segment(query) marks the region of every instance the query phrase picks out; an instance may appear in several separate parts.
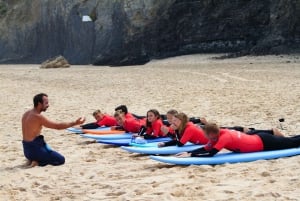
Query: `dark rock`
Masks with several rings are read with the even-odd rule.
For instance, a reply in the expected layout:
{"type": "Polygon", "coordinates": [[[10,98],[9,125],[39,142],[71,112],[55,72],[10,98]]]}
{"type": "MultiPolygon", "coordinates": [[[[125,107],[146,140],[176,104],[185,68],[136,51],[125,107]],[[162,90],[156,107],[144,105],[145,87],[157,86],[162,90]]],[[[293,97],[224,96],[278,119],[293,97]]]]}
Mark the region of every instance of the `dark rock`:
{"type": "Polygon", "coordinates": [[[218,0],[204,0],[200,1],[192,0],[100,0],[25,0],[21,1],[13,0],[0,0],[0,63],[40,63],[48,58],[58,55],[62,55],[72,64],[119,65],[126,65],[143,64],[154,58],[161,58],[179,55],[197,53],[230,53],[226,56],[232,57],[250,54],[258,55],[265,54],[279,54],[300,52],[300,0],[234,0],[230,1],[218,0]],[[88,22],[81,21],[83,15],[89,15],[92,21],[88,22]]]}

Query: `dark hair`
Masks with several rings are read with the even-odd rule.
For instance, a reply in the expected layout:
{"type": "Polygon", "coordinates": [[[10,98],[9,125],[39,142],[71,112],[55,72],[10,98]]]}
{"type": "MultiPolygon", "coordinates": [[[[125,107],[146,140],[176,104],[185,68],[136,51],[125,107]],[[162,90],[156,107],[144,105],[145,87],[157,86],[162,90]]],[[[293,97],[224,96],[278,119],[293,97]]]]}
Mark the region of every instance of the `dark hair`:
{"type": "Polygon", "coordinates": [[[39,103],[43,104],[43,98],[44,96],[48,97],[48,95],[44,93],[40,93],[40,94],[35,95],[33,99],[34,107],[37,107],[39,103]]]}
{"type": "MultiPolygon", "coordinates": [[[[155,118],[156,116],[158,120],[159,118],[160,120],[161,116],[158,110],[154,109],[149,109],[151,110],[147,111],[147,116],[148,117],[148,113],[150,112],[154,114],[155,116],[155,118]]],[[[150,127],[153,125],[151,124],[153,123],[149,122],[147,117],[147,119],[146,122],[146,127],[150,127]]]]}
{"type": "Polygon", "coordinates": [[[173,115],[173,116],[179,113],[178,112],[178,111],[174,109],[172,109],[168,111],[167,114],[173,115]]]}
{"type": "Polygon", "coordinates": [[[125,115],[128,113],[128,109],[126,105],[121,105],[117,107],[116,106],[115,111],[120,111],[124,113],[125,113],[125,115]]]}
{"type": "Polygon", "coordinates": [[[189,120],[188,116],[184,113],[177,113],[179,114],[175,114],[174,117],[180,120],[181,120],[181,124],[178,129],[179,135],[181,135],[182,136],[184,132],[189,121],[189,120]]]}

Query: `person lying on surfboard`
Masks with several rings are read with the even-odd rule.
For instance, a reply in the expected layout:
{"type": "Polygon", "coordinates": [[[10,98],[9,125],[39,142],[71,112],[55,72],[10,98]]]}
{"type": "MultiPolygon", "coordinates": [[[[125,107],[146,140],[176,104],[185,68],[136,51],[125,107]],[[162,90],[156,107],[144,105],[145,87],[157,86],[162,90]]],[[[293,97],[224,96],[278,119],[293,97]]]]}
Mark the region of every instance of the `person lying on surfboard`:
{"type": "Polygon", "coordinates": [[[166,136],[162,131],[161,129],[163,125],[163,123],[161,119],[161,116],[158,110],[154,109],[150,109],[147,113],[147,118],[145,126],[144,126],[140,129],[139,133],[134,136],[137,137],[142,137],[145,139],[153,139],[166,136]]]}
{"type": "Polygon", "coordinates": [[[125,130],[126,132],[137,133],[138,133],[143,125],[145,125],[145,121],[144,119],[126,118],[125,113],[124,113],[120,111],[116,111],[114,115],[114,117],[117,122],[118,126],[114,126],[110,128],[113,130],[125,130]]]}
{"type": "MultiPolygon", "coordinates": [[[[170,136],[174,136],[175,132],[173,127],[172,124],[173,117],[178,114],[178,111],[174,109],[172,109],[167,112],[166,117],[168,124],[164,123],[165,125],[161,127],[161,130],[165,135],[170,136]]],[[[202,118],[193,117],[189,118],[189,121],[193,123],[198,125],[199,126],[205,125],[207,122],[205,118],[202,118]]]]}
{"type": "Polygon", "coordinates": [[[101,127],[109,127],[116,126],[117,124],[117,122],[115,118],[107,114],[103,113],[99,110],[97,110],[93,112],[93,117],[95,118],[96,122],[85,124],[80,126],[80,128],[85,129],[95,129],[101,127]]]}
{"type": "MultiPolygon", "coordinates": [[[[273,128],[269,130],[263,130],[252,128],[245,127],[241,126],[236,126],[232,127],[222,127],[220,128],[226,129],[235,130],[249,134],[254,134],[262,132],[267,133],[274,135],[280,136],[284,136],[278,129],[274,128],[273,128]]],[[[173,117],[179,112],[176,110],[172,109],[168,111],[166,115],[167,120],[170,126],[162,126],[162,128],[161,129],[164,134],[170,136],[174,136],[174,128],[173,130],[172,125],[173,117]]],[[[192,117],[193,118],[189,118],[189,121],[201,127],[204,127],[208,122],[205,117],[200,118],[192,117]],[[197,124],[199,118],[201,124],[200,126],[198,123],[197,124]],[[197,119],[196,120],[196,121],[193,120],[197,119]]]]}
{"type": "Polygon", "coordinates": [[[174,109],[169,110],[166,114],[166,117],[168,124],[163,125],[161,128],[161,131],[165,134],[163,135],[170,136],[174,136],[175,134],[175,129],[172,123],[173,118],[177,113],[178,115],[178,111],[174,109]]]}
{"type": "Polygon", "coordinates": [[[169,133],[173,138],[174,139],[168,142],[162,142],[158,144],[158,147],[172,146],[176,145],[178,146],[182,146],[189,142],[196,144],[205,144],[209,141],[208,140],[204,134],[202,128],[198,127],[194,124],[190,122],[188,116],[184,113],[178,113],[173,116],[172,123],[172,128],[176,130],[173,134],[169,133]]]}
{"type": "Polygon", "coordinates": [[[120,112],[124,113],[126,119],[132,118],[137,119],[143,119],[147,118],[145,116],[141,116],[134,114],[128,112],[128,109],[126,105],[121,105],[115,108],[115,112],[119,111],[120,112]]]}
{"type": "Polygon", "coordinates": [[[48,95],[44,93],[36,94],[33,99],[34,107],[23,114],[22,121],[22,130],[23,140],[22,142],[23,146],[24,156],[29,160],[31,168],[37,165],[44,166],[48,164],[55,165],[61,165],[65,163],[65,157],[53,150],[45,143],[44,137],[41,133],[43,127],[55,129],[65,129],[77,125],[84,123],[85,119],[81,117],[72,122],[66,123],[59,123],[49,120],[40,113],[47,111],[49,106],[48,95]]]}
{"type": "Polygon", "coordinates": [[[300,146],[300,135],[295,136],[291,137],[287,137],[272,135],[263,132],[251,135],[237,131],[233,130],[225,129],[221,129],[217,124],[213,123],[209,123],[205,125],[205,134],[210,141],[202,148],[197,149],[193,151],[180,153],[175,156],[180,157],[211,157],[213,156],[223,149],[226,149],[233,152],[242,153],[246,153],[262,151],[281,150],[281,149],[296,148],[300,146]]]}
{"type": "MultiPolygon", "coordinates": [[[[159,143],[158,146],[160,147],[177,145],[178,146],[182,146],[189,142],[196,144],[205,144],[207,141],[204,140],[205,136],[201,127],[194,126],[198,129],[196,129],[192,127],[186,130],[183,128],[185,128],[187,124],[186,122],[188,118],[186,114],[182,113],[179,114],[173,111],[172,110],[172,115],[169,115],[169,120],[173,122],[171,126],[171,129],[166,127],[162,127],[162,132],[167,133],[166,135],[174,139],[172,141],[159,143]],[[182,127],[184,132],[183,132],[178,129],[182,127]],[[172,121],[171,119],[172,116],[172,121]]],[[[253,128],[245,128],[240,126],[236,126],[234,127],[222,127],[229,129],[244,132],[249,135],[260,133],[267,133],[273,135],[283,136],[283,135],[280,131],[276,129],[266,130],[257,130],[253,128]]],[[[207,122],[205,118],[201,118],[201,121],[206,124],[207,124],[207,122]]]]}

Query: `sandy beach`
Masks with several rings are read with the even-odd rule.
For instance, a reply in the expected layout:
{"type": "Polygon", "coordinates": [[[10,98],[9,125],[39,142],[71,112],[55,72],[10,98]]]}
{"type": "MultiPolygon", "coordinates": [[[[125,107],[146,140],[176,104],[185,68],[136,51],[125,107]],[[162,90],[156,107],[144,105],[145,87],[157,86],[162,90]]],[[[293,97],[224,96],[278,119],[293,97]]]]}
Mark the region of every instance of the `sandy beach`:
{"type": "Polygon", "coordinates": [[[51,147],[66,157],[66,163],[62,166],[53,166],[24,168],[25,158],[23,154],[21,128],[21,118],[23,113],[32,107],[32,97],[40,91],[49,94],[50,106],[44,115],[53,120],[62,121],[71,121],[80,116],[87,116],[87,122],[93,121],[91,114],[97,108],[111,114],[117,105],[126,104],[131,112],[144,115],[148,109],[154,108],[163,113],[173,108],[186,113],[191,116],[202,116],[216,121],[221,125],[242,125],[259,128],[280,127],[278,119],[285,118],[283,125],[286,136],[300,134],[300,56],[282,56],[244,57],[234,59],[218,60],[212,59],[213,55],[190,55],[153,61],[143,66],[114,67],[76,66],[65,69],[39,69],[39,65],[0,65],[0,87],[1,91],[0,102],[0,116],[1,120],[0,135],[1,164],[0,171],[0,196],[3,200],[60,200],[64,201],[75,200],[186,200],[275,200],[279,201],[300,200],[300,156],[267,161],[211,166],[174,166],[152,161],[146,155],[130,154],[118,148],[99,144],[63,130],[59,131],[44,128],[43,135],[51,147]]]}

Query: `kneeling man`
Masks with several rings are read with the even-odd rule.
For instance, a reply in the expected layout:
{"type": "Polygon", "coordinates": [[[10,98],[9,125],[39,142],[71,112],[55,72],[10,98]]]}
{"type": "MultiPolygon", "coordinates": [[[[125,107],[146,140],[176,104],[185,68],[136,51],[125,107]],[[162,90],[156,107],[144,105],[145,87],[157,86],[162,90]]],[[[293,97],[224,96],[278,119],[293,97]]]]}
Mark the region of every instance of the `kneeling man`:
{"type": "Polygon", "coordinates": [[[24,113],[22,120],[23,147],[25,156],[30,162],[30,166],[33,167],[37,165],[44,166],[48,164],[55,165],[61,165],[65,163],[65,158],[60,154],[53,150],[48,146],[44,140],[44,136],[41,133],[43,126],[48,128],[57,129],[63,129],[84,123],[85,119],[80,117],[76,120],[72,122],[66,123],[59,123],[51,121],[44,117],[41,113],[46,111],[49,106],[48,95],[43,93],[40,93],[33,97],[34,108],[24,113]]]}

